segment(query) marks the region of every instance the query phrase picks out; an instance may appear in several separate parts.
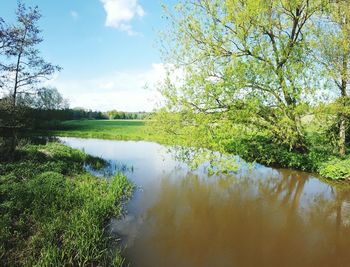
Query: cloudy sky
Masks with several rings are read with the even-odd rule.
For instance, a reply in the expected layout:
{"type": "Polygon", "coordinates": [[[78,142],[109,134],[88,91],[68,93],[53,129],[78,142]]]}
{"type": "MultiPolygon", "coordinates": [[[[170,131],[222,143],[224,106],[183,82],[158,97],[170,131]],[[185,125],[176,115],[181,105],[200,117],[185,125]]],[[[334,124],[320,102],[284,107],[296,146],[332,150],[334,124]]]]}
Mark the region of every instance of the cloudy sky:
{"type": "MultiPolygon", "coordinates": [[[[64,69],[49,81],[70,101],[71,107],[82,107],[95,110],[107,110],[114,109],[126,111],[150,111],[155,108],[160,97],[155,89],[155,84],[164,76],[165,72],[157,45],[158,31],[163,29],[164,22],[162,15],[161,0],[25,0],[26,5],[38,5],[43,16],[40,23],[44,40],[41,46],[43,56],[52,63],[60,65],[64,69]]],[[[7,21],[13,21],[17,0],[0,0],[0,16],[7,21]]],[[[170,5],[174,5],[174,0],[162,1],[170,5]]]]}

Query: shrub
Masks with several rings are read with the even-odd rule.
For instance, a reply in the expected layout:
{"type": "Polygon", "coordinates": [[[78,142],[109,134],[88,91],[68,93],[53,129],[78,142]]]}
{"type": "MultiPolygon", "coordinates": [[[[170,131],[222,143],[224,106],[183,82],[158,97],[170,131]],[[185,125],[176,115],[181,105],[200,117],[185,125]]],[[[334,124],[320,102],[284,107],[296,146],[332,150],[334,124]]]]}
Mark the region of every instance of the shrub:
{"type": "Polygon", "coordinates": [[[320,168],[320,174],[325,177],[328,178],[336,180],[337,179],[350,179],[350,157],[342,159],[333,159],[323,164],[320,168]]]}

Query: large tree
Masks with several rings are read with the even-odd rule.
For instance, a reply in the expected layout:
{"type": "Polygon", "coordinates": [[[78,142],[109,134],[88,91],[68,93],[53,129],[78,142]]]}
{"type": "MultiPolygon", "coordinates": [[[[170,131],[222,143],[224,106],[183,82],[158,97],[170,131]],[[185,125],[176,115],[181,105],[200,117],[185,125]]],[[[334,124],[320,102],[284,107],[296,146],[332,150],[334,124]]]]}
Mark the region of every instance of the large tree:
{"type": "Polygon", "coordinates": [[[44,60],[41,56],[37,46],[43,41],[40,35],[40,30],[37,25],[41,15],[37,7],[26,7],[23,3],[19,2],[16,14],[16,20],[14,24],[8,24],[0,17],[0,115],[0,135],[7,136],[4,143],[0,142],[0,146],[4,146],[9,155],[13,156],[18,141],[17,139],[18,129],[26,128],[31,120],[28,117],[27,109],[17,105],[21,103],[19,100],[30,94],[36,94],[40,83],[47,79],[56,71],[60,70],[60,67],[52,65],[44,60]]]}
{"type": "Polygon", "coordinates": [[[37,24],[41,16],[38,7],[26,7],[23,3],[19,2],[16,14],[17,17],[15,25],[6,25],[1,18],[0,54],[2,54],[1,61],[1,74],[2,94],[10,94],[12,102],[12,109],[16,108],[18,95],[33,92],[37,89],[38,84],[52,75],[56,71],[61,69],[47,62],[41,57],[40,52],[37,47],[43,40],[40,34],[40,30],[37,24]]]}
{"type": "MultiPolygon", "coordinates": [[[[164,86],[163,92],[173,113],[187,111],[195,115],[204,114],[203,118],[211,117],[215,114],[220,114],[219,118],[227,118],[233,123],[238,122],[268,131],[276,143],[287,144],[293,150],[303,152],[307,150],[301,118],[309,94],[315,86],[310,78],[313,64],[309,57],[307,25],[322,5],[322,1],[314,0],[228,0],[224,1],[214,0],[183,1],[176,7],[176,11],[167,13],[172,25],[173,33],[168,35],[171,41],[166,50],[166,55],[169,63],[177,68],[181,68],[186,75],[182,84],[164,86]]],[[[217,123],[212,121],[210,125],[217,123]]]]}

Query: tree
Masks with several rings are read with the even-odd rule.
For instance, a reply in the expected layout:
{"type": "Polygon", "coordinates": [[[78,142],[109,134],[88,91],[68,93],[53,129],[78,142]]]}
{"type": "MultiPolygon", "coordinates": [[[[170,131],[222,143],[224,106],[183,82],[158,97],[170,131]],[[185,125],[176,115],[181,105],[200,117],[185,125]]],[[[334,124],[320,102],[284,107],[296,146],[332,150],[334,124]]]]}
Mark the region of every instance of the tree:
{"type": "Polygon", "coordinates": [[[308,47],[308,34],[306,27],[323,3],[317,0],[282,0],[278,1],[270,0],[200,0],[196,1],[182,1],[177,7],[175,13],[169,13],[174,31],[170,36],[171,41],[165,53],[170,65],[183,70],[185,75],[183,85],[166,84],[162,91],[168,102],[169,111],[191,114],[189,122],[196,116],[206,120],[210,117],[209,125],[216,125],[223,118],[231,123],[243,123],[268,132],[276,143],[288,145],[293,151],[306,152],[307,148],[303,126],[301,120],[307,101],[307,96],[317,87],[310,78],[313,64],[308,47]],[[209,116],[199,116],[200,113],[209,116]]]}
{"type": "Polygon", "coordinates": [[[350,113],[349,107],[350,103],[348,88],[350,74],[350,70],[349,66],[350,62],[350,0],[337,0],[335,1],[329,1],[329,3],[317,25],[316,57],[321,64],[326,70],[327,75],[325,76],[333,82],[336,88],[338,98],[336,101],[336,115],[338,119],[339,128],[338,137],[339,141],[338,145],[339,153],[343,155],[345,154],[346,132],[349,126],[348,122],[350,113]]]}
{"type": "Polygon", "coordinates": [[[2,75],[1,75],[3,87],[2,88],[6,92],[10,92],[12,100],[12,107],[14,110],[17,104],[17,99],[19,95],[32,92],[37,90],[37,85],[45,79],[52,75],[55,71],[59,71],[61,68],[45,61],[40,55],[40,53],[37,47],[43,40],[40,35],[40,30],[37,25],[37,23],[41,17],[38,7],[30,7],[28,8],[23,4],[19,2],[16,14],[17,18],[16,25],[4,26],[4,22],[2,21],[1,26],[3,29],[2,44],[7,44],[6,49],[0,48],[4,56],[5,63],[2,64],[2,75]]]}
{"type": "Polygon", "coordinates": [[[39,84],[44,80],[49,78],[55,71],[59,71],[60,67],[51,64],[47,62],[40,56],[40,51],[36,48],[43,40],[40,35],[40,30],[37,25],[41,15],[37,7],[27,7],[19,1],[16,16],[16,23],[12,25],[7,25],[1,17],[0,20],[0,94],[1,98],[0,105],[1,116],[0,121],[0,125],[1,135],[7,135],[9,142],[4,145],[9,146],[8,152],[13,157],[18,140],[17,141],[18,129],[27,128],[28,124],[31,120],[27,117],[27,108],[18,106],[18,99],[22,99],[31,94],[36,94],[39,84]]]}
{"type": "Polygon", "coordinates": [[[36,102],[35,107],[39,109],[49,110],[53,110],[66,109],[69,107],[68,101],[62,97],[62,96],[58,91],[56,88],[50,87],[44,87],[38,91],[38,98],[36,102]]]}

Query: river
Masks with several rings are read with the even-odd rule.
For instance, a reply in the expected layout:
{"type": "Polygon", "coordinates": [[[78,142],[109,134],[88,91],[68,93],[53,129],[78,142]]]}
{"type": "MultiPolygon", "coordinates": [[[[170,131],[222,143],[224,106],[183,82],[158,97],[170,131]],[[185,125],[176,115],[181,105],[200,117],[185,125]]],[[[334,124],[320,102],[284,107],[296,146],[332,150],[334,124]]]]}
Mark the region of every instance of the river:
{"type": "Polygon", "coordinates": [[[244,165],[235,173],[209,176],[203,168],[192,170],[184,163],[175,160],[166,147],[150,142],[117,141],[73,138],[60,138],[63,142],[72,147],[82,149],[88,154],[101,157],[110,162],[113,170],[123,172],[136,186],[134,196],[127,205],[127,213],[123,219],[113,222],[111,229],[121,237],[125,260],[132,266],[152,267],[235,266],[350,266],[350,189],[343,186],[332,186],[311,174],[292,170],[268,168],[260,165],[248,168],[244,165]]]}

